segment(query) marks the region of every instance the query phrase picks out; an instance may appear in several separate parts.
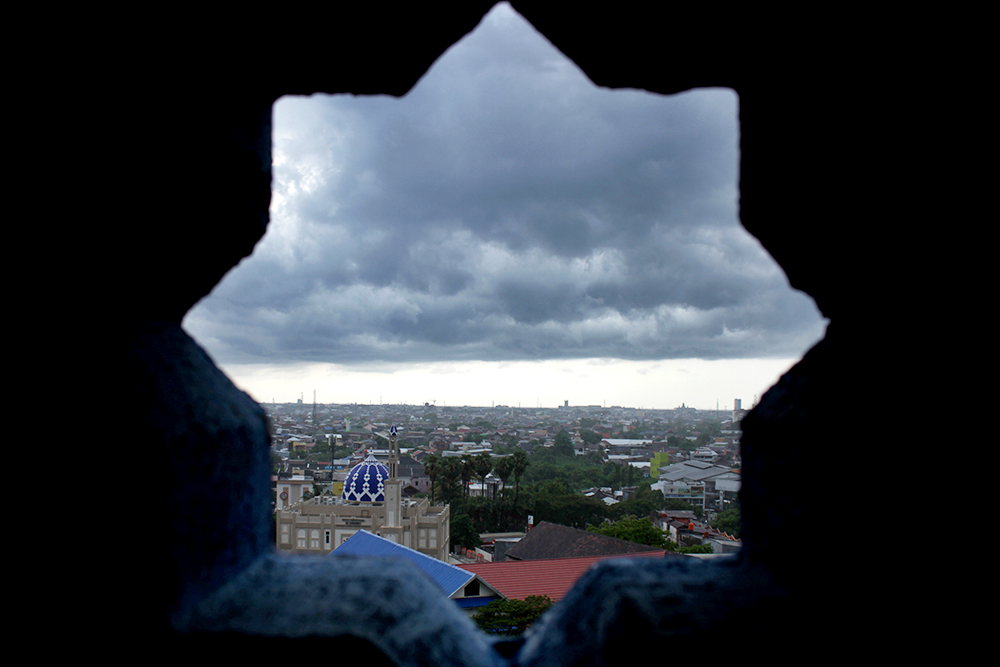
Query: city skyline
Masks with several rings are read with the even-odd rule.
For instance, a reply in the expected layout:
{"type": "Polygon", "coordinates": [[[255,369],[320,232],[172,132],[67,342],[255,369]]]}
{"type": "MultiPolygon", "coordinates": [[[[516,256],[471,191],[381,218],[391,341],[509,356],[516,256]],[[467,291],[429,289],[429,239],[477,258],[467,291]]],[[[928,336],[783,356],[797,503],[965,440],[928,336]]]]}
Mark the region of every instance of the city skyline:
{"type": "Polygon", "coordinates": [[[239,386],[259,401],[292,402],[315,389],[330,402],[444,403],[454,405],[610,404],[669,409],[685,403],[705,410],[758,396],[823,335],[824,321],[810,298],[791,289],[781,269],[738,223],[738,99],[730,89],[698,90],[671,96],[599,89],[506,4],[496,5],[476,30],[448,50],[404,98],[346,95],[281,98],[274,107],[274,176],[270,226],[262,242],[184,319],[184,326],[239,386]]]}
{"type": "Polygon", "coordinates": [[[490,407],[498,405],[525,408],[556,408],[568,400],[571,407],[598,405],[660,410],[673,409],[683,405],[703,410],[732,409],[734,399],[741,399],[747,409],[795,360],[749,360],[729,368],[729,360],[721,360],[714,372],[701,360],[671,360],[655,364],[639,376],[654,376],[644,380],[641,389],[612,387],[602,382],[607,395],[595,400],[599,390],[589,391],[557,386],[533,396],[518,388],[525,367],[533,367],[535,379],[563,375],[623,378],[630,382],[640,362],[623,362],[616,360],[575,360],[559,372],[544,368],[547,362],[524,362],[486,371],[494,387],[498,377],[511,387],[506,391],[469,387],[448,390],[447,385],[482,374],[485,367],[467,362],[451,366],[444,364],[409,365],[402,370],[372,368],[357,370],[346,367],[331,368],[324,365],[308,367],[235,366],[226,370],[238,385],[260,403],[312,403],[314,390],[319,404],[400,405],[422,406],[427,403],[441,407],[490,407]],[[774,369],[773,380],[765,380],[756,391],[737,391],[731,395],[707,390],[702,385],[735,372],[742,375],[741,387],[753,387],[754,379],[771,377],[770,368],[774,369]],[[670,385],[679,375],[689,380],[657,391],[657,385],[670,385]],[[614,366],[612,373],[602,373],[602,367],[614,366]],[[393,378],[403,374],[401,381],[393,378]]]}

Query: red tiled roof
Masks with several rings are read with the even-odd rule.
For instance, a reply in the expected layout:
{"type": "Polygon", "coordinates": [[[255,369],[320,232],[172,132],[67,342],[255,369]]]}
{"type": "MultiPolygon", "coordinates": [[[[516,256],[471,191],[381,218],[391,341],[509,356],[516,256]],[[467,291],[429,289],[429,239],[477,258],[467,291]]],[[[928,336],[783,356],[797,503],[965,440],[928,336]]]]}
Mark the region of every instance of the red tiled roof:
{"type": "Polygon", "coordinates": [[[596,562],[611,558],[664,558],[666,552],[661,550],[638,553],[588,557],[547,559],[520,561],[511,560],[493,563],[462,564],[458,567],[476,574],[504,596],[511,599],[524,599],[531,595],[546,595],[554,601],[560,600],[586,571],[596,562]]]}

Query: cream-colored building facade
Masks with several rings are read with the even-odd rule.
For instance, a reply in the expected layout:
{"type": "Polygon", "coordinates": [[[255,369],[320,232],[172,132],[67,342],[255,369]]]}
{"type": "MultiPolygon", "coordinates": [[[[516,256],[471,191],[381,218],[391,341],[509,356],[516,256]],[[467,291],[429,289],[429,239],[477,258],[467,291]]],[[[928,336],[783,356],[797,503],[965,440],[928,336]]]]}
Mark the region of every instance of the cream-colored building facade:
{"type": "Polygon", "coordinates": [[[445,562],[450,550],[450,506],[431,506],[427,499],[405,500],[400,503],[398,526],[387,525],[387,513],[385,504],[355,504],[328,496],[319,496],[277,511],[277,546],[280,550],[321,555],[329,553],[358,531],[362,529],[445,562]]]}
{"type": "Polygon", "coordinates": [[[403,500],[397,475],[398,451],[394,432],[390,437],[390,448],[388,466],[371,455],[350,470],[339,497],[326,495],[280,507],[276,512],[276,545],[280,551],[321,555],[330,553],[358,531],[364,530],[447,563],[450,546],[450,509],[448,505],[432,506],[427,499],[403,500]]]}

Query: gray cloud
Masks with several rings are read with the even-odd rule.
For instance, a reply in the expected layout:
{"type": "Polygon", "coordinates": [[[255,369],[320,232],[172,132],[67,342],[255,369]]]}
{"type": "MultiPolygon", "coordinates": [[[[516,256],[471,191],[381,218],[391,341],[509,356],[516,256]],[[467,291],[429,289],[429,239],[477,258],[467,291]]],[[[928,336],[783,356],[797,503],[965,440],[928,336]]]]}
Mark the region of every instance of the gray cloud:
{"type": "Polygon", "coordinates": [[[253,254],[188,315],[185,325],[222,362],[487,360],[604,357],[627,359],[798,357],[821,334],[822,320],[809,298],[792,291],[777,266],[737,222],[737,100],[730,90],[702,90],[665,98],[643,92],[599,90],[507,6],[499,6],[472,35],[446,53],[406,98],[336,96],[281,99],[275,110],[275,182],[271,229],[253,254]]]}

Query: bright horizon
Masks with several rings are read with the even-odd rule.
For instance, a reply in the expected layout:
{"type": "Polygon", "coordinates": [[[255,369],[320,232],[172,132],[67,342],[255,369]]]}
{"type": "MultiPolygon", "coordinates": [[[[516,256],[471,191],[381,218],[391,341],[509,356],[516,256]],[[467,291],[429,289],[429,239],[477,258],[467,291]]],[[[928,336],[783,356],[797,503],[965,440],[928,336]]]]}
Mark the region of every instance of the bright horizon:
{"type": "Polygon", "coordinates": [[[413,364],[390,369],[383,366],[359,369],[329,364],[302,364],[293,366],[239,365],[223,368],[235,384],[260,403],[294,403],[301,397],[305,403],[312,403],[314,389],[318,404],[390,404],[485,407],[500,405],[527,408],[555,408],[568,399],[570,407],[588,405],[617,406],[647,409],[673,409],[683,404],[700,410],[730,409],[738,397],[746,409],[797,360],[698,360],[630,361],[594,359],[529,362],[476,362],[413,364]]]}

